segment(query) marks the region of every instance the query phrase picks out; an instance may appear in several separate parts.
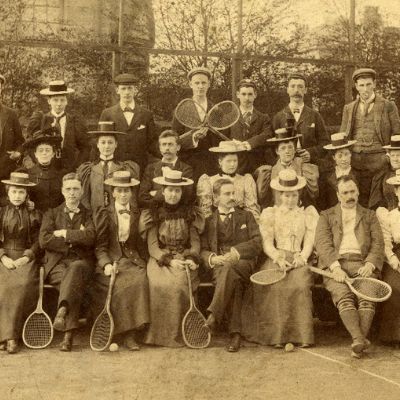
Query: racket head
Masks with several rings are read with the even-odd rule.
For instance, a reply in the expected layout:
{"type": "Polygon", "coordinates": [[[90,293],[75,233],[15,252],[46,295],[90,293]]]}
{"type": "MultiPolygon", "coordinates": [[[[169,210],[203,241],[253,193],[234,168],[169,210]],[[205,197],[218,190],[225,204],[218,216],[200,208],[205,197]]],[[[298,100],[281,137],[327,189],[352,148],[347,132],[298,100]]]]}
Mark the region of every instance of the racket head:
{"type": "Polygon", "coordinates": [[[188,128],[193,129],[199,129],[203,125],[203,121],[199,118],[198,107],[203,110],[205,115],[206,111],[203,107],[194,101],[193,99],[187,98],[178,103],[174,111],[174,115],[178,122],[188,128]]]}
{"type": "Polygon", "coordinates": [[[240,111],[237,105],[234,102],[226,100],[228,101],[223,101],[213,106],[208,113],[207,124],[212,128],[218,130],[223,130],[228,128],[232,126],[238,122],[240,115],[240,111]]]}
{"type": "Polygon", "coordinates": [[[392,293],[392,289],[390,285],[380,280],[373,278],[368,278],[356,277],[348,281],[350,288],[354,294],[366,300],[373,302],[381,302],[386,301],[390,297],[392,293]]]}
{"type": "Polygon", "coordinates": [[[51,343],[53,338],[54,332],[53,326],[50,317],[44,312],[39,312],[35,311],[29,315],[25,322],[23,327],[22,338],[24,343],[28,348],[35,349],[41,349],[47,347],[51,343]]]}
{"type": "Polygon", "coordinates": [[[259,285],[270,285],[278,282],[284,279],[286,275],[286,270],[282,270],[278,268],[274,268],[272,269],[268,269],[262,270],[251,275],[250,278],[251,282],[252,282],[259,285]]]}
{"type": "Polygon", "coordinates": [[[100,352],[106,350],[109,346],[112,340],[114,328],[114,322],[111,313],[109,313],[104,309],[96,319],[92,327],[90,337],[90,346],[92,350],[100,352]]]}
{"type": "Polygon", "coordinates": [[[196,349],[200,349],[208,347],[211,341],[211,333],[209,328],[205,325],[206,321],[204,317],[200,311],[195,308],[191,308],[185,315],[182,321],[182,336],[185,344],[190,348],[196,349]]]}

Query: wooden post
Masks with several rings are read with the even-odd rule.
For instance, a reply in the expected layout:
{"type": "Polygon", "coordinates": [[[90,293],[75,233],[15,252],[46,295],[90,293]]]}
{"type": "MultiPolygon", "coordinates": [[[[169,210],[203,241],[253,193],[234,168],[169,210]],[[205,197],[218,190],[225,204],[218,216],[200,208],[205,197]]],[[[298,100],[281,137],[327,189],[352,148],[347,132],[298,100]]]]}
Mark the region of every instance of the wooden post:
{"type": "Polygon", "coordinates": [[[113,51],[112,56],[112,76],[113,78],[121,72],[121,68],[123,64],[122,55],[121,49],[123,45],[123,1],[125,0],[119,0],[119,4],[118,27],[118,49],[117,51],[113,51]]]}
{"type": "Polygon", "coordinates": [[[242,78],[243,51],[243,0],[238,0],[237,7],[238,5],[238,31],[237,46],[236,53],[232,59],[232,101],[235,101],[236,99],[237,82],[242,78]]]}
{"type": "Polygon", "coordinates": [[[355,0],[350,0],[350,6],[349,29],[349,58],[354,64],[346,66],[345,75],[345,103],[350,103],[353,99],[352,92],[353,84],[352,79],[352,75],[354,71],[355,66],[355,0]]]}

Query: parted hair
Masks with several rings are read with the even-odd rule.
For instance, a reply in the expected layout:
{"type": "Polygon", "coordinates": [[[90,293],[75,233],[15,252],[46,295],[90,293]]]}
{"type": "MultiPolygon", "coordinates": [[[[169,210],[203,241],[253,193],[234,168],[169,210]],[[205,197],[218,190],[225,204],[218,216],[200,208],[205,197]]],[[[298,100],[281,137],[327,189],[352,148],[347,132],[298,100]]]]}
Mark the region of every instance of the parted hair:
{"type": "Polygon", "coordinates": [[[63,176],[62,181],[64,182],[70,180],[79,180],[77,181],[81,182],[81,178],[80,177],[77,173],[72,172],[63,176]]]}
{"type": "Polygon", "coordinates": [[[358,189],[359,187],[358,181],[352,176],[348,175],[343,175],[337,179],[336,187],[336,191],[338,191],[339,184],[341,183],[345,183],[351,181],[355,183],[358,189]]]}
{"type": "Polygon", "coordinates": [[[222,178],[214,182],[213,187],[213,195],[215,196],[219,196],[223,185],[233,185],[233,183],[230,179],[222,178]]]}
{"type": "Polygon", "coordinates": [[[170,137],[176,138],[175,139],[177,144],[180,144],[180,138],[177,132],[173,131],[175,130],[167,129],[169,130],[165,130],[159,135],[159,139],[170,137]]]}

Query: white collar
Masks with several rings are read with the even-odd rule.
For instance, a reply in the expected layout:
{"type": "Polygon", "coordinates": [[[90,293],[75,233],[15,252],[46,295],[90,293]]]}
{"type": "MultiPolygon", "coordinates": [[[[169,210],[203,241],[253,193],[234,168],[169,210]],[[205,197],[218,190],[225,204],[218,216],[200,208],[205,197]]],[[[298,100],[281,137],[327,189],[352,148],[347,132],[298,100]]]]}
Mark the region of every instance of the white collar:
{"type": "Polygon", "coordinates": [[[222,210],[218,205],[218,212],[224,214],[232,213],[236,210],[235,209],[234,207],[230,208],[228,211],[222,210]]]}
{"type": "Polygon", "coordinates": [[[121,210],[126,210],[130,211],[130,205],[129,203],[125,206],[122,205],[117,202],[115,202],[115,208],[118,213],[121,210]]]}
{"type": "Polygon", "coordinates": [[[292,163],[293,165],[293,160],[289,163],[288,164],[284,164],[281,160],[280,158],[279,160],[278,160],[282,167],[287,168],[291,167],[292,163]]]}
{"type": "Polygon", "coordinates": [[[104,161],[108,161],[113,160],[114,156],[114,154],[113,154],[109,156],[105,156],[101,154],[100,153],[100,157],[99,155],[100,160],[104,161]]]}
{"type": "Polygon", "coordinates": [[[345,170],[341,169],[336,166],[335,169],[335,173],[337,178],[341,177],[342,176],[349,175],[351,171],[351,166],[350,166],[346,169],[345,170]]]}
{"type": "Polygon", "coordinates": [[[363,100],[360,95],[359,97],[360,101],[365,104],[371,104],[374,100],[376,96],[374,91],[371,96],[367,100],[363,100]]]}
{"type": "Polygon", "coordinates": [[[340,205],[342,213],[343,214],[350,214],[354,213],[355,215],[357,207],[349,208],[345,208],[341,206],[340,205]]]}
{"type": "Polygon", "coordinates": [[[250,112],[252,115],[254,111],[254,107],[253,105],[250,109],[244,110],[240,105],[239,109],[240,107],[240,111],[242,115],[242,116],[249,112],[250,112]]]}
{"type": "Polygon", "coordinates": [[[172,164],[174,166],[175,166],[177,161],[178,161],[178,158],[177,155],[173,161],[168,161],[163,159],[165,158],[162,158],[161,162],[162,160],[162,162],[172,164]]]}
{"type": "Polygon", "coordinates": [[[131,103],[127,104],[125,104],[120,101],[120,106],[123,111],[126,107],[128,107],[134,110],[135,108],[135,102],[134,99],[131,103]]]}
{"type": "Polygon", "coordinates": [[[300,110],[300,114],[301,113],[303,109],[305,104],[303,103],[300,105],[299,105],[296,103],[289,102],[289,107],[293,113],[293,109],[297,108],[300,110]]]}
{"type": "Polygon", "coordinates": [[[53,116],[57,118],[62,116],[64,117],[66,116],[65,111],[65,110],[59,114],[56,114],[52,109],[50,112],[53,116]]]}
{"type": "Polygon", "coordinates": [[[208,100],[206,96],[205,99],[203,101],[195,100],[194,97],[193,98],[192,97],[193,101],[195,101],[195,103],[199,104],[205,108],[206,111],[208,104],[208,100]],[[207,107],[204,107],[205,106],[207,107]]]}

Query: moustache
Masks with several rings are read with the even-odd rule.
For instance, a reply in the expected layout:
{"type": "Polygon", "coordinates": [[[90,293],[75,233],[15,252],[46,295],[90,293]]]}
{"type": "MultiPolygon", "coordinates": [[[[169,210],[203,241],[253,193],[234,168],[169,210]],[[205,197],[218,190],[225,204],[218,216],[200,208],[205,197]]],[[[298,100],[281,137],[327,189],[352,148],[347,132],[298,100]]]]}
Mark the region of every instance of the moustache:
{"type": "Polygon", "coordinates": [[[353,198],[349,199],[345,202],[347,203],[351,203],[355,202],[355,199],[353,198]]]}

